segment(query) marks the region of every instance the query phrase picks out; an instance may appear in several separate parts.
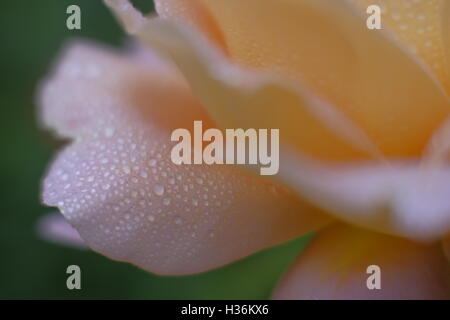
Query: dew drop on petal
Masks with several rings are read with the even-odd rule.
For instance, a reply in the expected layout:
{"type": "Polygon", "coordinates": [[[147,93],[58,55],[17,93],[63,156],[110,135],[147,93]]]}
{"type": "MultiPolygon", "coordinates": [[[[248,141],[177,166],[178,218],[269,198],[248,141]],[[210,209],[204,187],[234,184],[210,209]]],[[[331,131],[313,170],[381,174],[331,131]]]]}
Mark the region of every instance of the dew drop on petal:
{"type": "Polygon", "coordinates": [[[125,174],[130,174],[131,172],[131,171],[130,167],[126,166],[125,167],[124,165],[123,170],[125,174]]]}
{"type": "Polygon", "coordinates": [[[162,196],[164,194],[165,190],[164,186],[160,184],[156,184],[153,188],[154,193],[159,196],[162,196]]]}
{"type": "Polygon", "coordinates": [[[151,167],[155,167],[157,164],[157,160],[155,159],[150,159],[148,162],[148,163],[151,167]]]}
{"type": "Polygon", "coordinates": [[[148,176],[147,172],[146,171],[142,171],[140,174],[141,177],[143,178],[147,178],[148,176]]]}
{"type": "Polygon", "coordinates": [[[174,222],[175,220],[175,224],[180,225],[182,222],[182,218],[178,216],[176,216],[174,222]]]}
{"type": "Polygon", "coordinates": [[[105,137],[109,138],[113,137],[115,133],[115,129],[113,128],[106,128],[104,131],[104,133],[105,137]]]}

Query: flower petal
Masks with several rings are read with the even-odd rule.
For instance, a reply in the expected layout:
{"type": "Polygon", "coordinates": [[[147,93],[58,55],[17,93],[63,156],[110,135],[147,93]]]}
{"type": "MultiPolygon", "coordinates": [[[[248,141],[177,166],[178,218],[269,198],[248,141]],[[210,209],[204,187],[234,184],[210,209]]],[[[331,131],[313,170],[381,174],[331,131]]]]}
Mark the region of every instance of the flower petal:
{"type": "Polygon", "coordinates": [[[77,139],[57,157],[44,181],[43,199],[47,205],[56,206],[76,229],[91,248],[116,260],[131,262],[147,270],[163,274],[179,274],[199,272],[222,265],[322,226],[328,220],[299,200],[296,196],[277,185],[232,166],[208,165],[177,166],[170,161],[170,136],[173,128],[192,128],[193,120],[203,120],[204,127],[211,127],[212,123],[180,78],[170,67],[152,65],[152,63],[137,63],[101,50],[79,45],[71,48],[52,77],[45,84],[42,95],[44,118],[48,124],[56,124],[58,129],[77,139]],[[99,72],[99,77],[86,77],[86,65],[94,65],[99,72]],[[65,71],[68,66],[76,66],[75,73],[65,71]]]}
{"type": "Polygon", "coordinates": [[[282,157],[284,166],[280,166],[279,178],[289,185],[307,199],[326,211],[344,220],[370,229],[402,236],[417,240],[424,241],[436,240],[450,231],[450,200],[448,196],[450,189],[450,168],[446,166],[435,171],[431,171],[417,162],[396,161],[388,165],[372,163],[334,166],[319,163],[291,153],[282,157]]]}
{"type": "Polygon", "coordinates": [[[274,299],[450,299],[450,282],[449,274],[450,268],[443,255],[439,245],[421,245],[401,239],[353,228],[348,226],[338,225],[322,231],[309,245],[280,283],[274,294],[274,299]],[[381,289],[368,290],[367,280],[371,274],[367,274],[367,268],[372,265],[380,266],[381,289]]]}
{"type": "Polygon", "coordinates": [[[393,33],[394,37],[425,61],[428,66],[437,76],[446,89],[448,94],[450,94],[450,61],[446,55],[445,43],[449,30],[450,12],[445,10],[445,6],[449,5],[447,0],[433,0],[421,1],[409,0],[405,1],[391,0],[349,0],[357,5],[364,13],[369,5],[379,5],[382,11],[382,23],[389,31],[393,33]]]}
{"type": "Polygon", "coordinates": [[[443,35],[444,37],[444,42],[445,54],[446,62],[447,66],[450,65],[450,19],[447,17],[450,17],[450,2],[446,1],[444,9],[442,14],[443,16],[442,20],[443,22],[443,27],[442,27],[444,31],[443,35]]]}
{"type": "MultiPolygon", "coordinates": [[[[39,92],[39,113],[42,125],[58,132],[61,136],[71,138],[79,138],[91,133],[91,131],[101,125],[105,126],[109,125],[113,126],[117,120],[109,116],[111,105],[115,103],[109,97],[111,91],[128,97],[132,100],[142,97],[142,93],[146,91],[149,83],[156,89],[151,98],[158,99],[158,103],[164,104],[166,108],[162,109],[147,110],[147,106],[141,103],[135,106],[149,118],[150,114],[154,119],[164,125],[170,124],[175,128],[191,125],[183,116],[188,113],[200,118],[207,115],[198,104],[193,102],[192,94],[182,79],[169,64],[163,63],[161,59],[148,50],[145,57],[136,58],[142,63],[136,65],[128,61],[128,52],[113,55],[109,53],[110,48],[105,48],[83,41],[74,41],[65,47],[54,71],[50,78],[44,81],[44,85],[39,92]],[[171,117],[175,109],[182,114],[178,117],[171,117]],[[183,102],[187,108],[179,108],[183,102]],[[176,89],[177,95],[170,94],[176,89]]],[[[124,113],[127,109],[116,105],[114,111],[124,113]]],[[[135,59],[137,49],[132,52],[135,59]]]]}
{"type": "Polygon", "coordinates": [[[128,32],[132,33],[139,29],[145,21],[145,18],[140,11],[136,10],[132,4],[127,0],[103,0],[108,7],[113,8],[113,12],[118,13],[120,12],[120,17],[119,17],[122,21],[124,26],[128,32]]]}
{"type": "Polygon", "coordinates": [[[306,92],[295,90],[281,82],[240,69],[222,59],[191,34],[170,23],[155,20],[148,23],[138,33],[143,40],[174,60],[190,81],[196,93],[203,98],[204,103],[214,117],[224,127],[260,127],[279,128],[284,139],[281,145],[280,171],[276,178],[290,186],[302,196],[321,208],[347,221],[376,230],[426,241],[433,240],[449,231],[450,223],[450,204],[446,195],[450,188],[446,180],[450,171],[445,167],[436,174],[431,174],[417,163],[405,163],[397,161],[391,165],[381,162],[362,163],[358,165],[354,162],[346,166],[334,165],[306,159],[299,151],[329,158],[338,156],[336,149],[343,151],[343,141],[354,147],[376,156],[376,149],[364,135],[349,123],[339,125],[329,119],[336,120],[340,116],[323,117],[327,112],[319,112],[321,105],[306,92]],[[333,135],[344,139],[338,140],[342,144],[331,146],[335,140],[329,137],[333,135]],[[319,136],[312,128],[319,128],[328,134],[319,136]],[[343,134],[342,127],[352,130],[343,134]],[[313,116],[306,119],[307,111],[313,116]]]}
{"type": "Polygon", "coordinates": [[[155,0],[155,9],[160,17],[177,21],[181,21],[202,31],[217,47],[226,52],[226,47],[224,37],[216,22],[207,9],[202,3],[196,0],[155,0]]]}
{"type": "Polygon", "coordinates": [[[193,90],[216,121],[223,128],[280,128],[282,142],[319,157],[342,160],[356,157],[379,156],[378,150],[358,127],[325,101],[318,98],[302,87],[295,87],[286,82],[268,74],[243,69],[232,63],[206,43],[200,35],[177,24],[153,18],[136,34],[143,42],[173,60],[187,79],[193,90]]]}
{"type": "Polygon", "coordinates": [[[63,217],[60,213],[52,213],[44,216],[39,220],[37,228],[38,233],[42,238],[52,242],[58,243],[77,248],[86,248],[86,246],[79,234],[63,217]]]}
{"type": "MultiPolygon", "coordinates": [[[[431,72],[413,55],[385,33],[369,30],[366,26],[365,15],[361,15],[346,2],[331,0],[245,0],[198,0],[207,8],[223,32],[228,50],[232,58],[246,66],[266,70],[308,85],[316,92],[335,104],[351,119],[360,125],[383,153],[392,156],[405,156],[418,155],[435,128],[450,110],[450,102],[441,85],[431,72]]],[[[236,117],[242,118],[241,113],[236,113],[236,117]]],[[[192,62],[187,57],[184,63],[192,62]]]]}

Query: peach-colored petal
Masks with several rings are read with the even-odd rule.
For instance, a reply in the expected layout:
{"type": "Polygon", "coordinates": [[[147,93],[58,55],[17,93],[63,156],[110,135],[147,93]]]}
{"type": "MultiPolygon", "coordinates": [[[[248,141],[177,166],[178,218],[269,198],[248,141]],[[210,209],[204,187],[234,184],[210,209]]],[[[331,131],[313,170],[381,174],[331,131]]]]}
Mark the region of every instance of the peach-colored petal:
{"type": "Polygon", "coordinates": [[[337,150],[343,150],[342,141],[376,156],[376,150],[368,139],[350,122],[335,122],[341,115],[325,116],[328,112],[320,112],[322,104],[311,98],[307,91],[292,90],[284,83],[262,75],[256,76],[227,62],[192,34],[172,24],[156,20],[148,23],[138,33],[145,43],[152,45],[175,61],[213,116],[223,127],[266,127],[279,128],[282,133],[282,153],[278,178],[319,207],[347,221],[381,231],[427,241],[443,235],[450,229],[450,203],[447,196],[449,191],[448,168],[444,168],[436,175],[430,175],[419,163],[407,164],[396,160],[391,166],[379,161],[363,164],[350,163],[346,166],[335,166],[315,161],[307,161],[294,150],[302,150],[308,153],[330,158],[338,155],[337,150]],[[325,135],[316,135],[312,128],[326,129],[330,136],[345,138],[333,149],[332,143],[336,141],[325,135]],[[314,116],[306,118],[299,110],[305,110],[314,116]]]}
{"type": "Polygon", "coordinates": [[[226,53],[226,47],[224,37],[216,22],[207,9],[200,1],[194,0],[155,0],[155,8],[159,16],[166,19],[172,19],[176,21],[181,21],[200,30],[219,48],[226,53]]]}
{"type": "Polygon", "coordinates": [[[450,102],[438,80],[421,61],[384,32],[372,31],[366,27],[366,15],[362,15],[346,2],[331,0],[245,0],[198,0],[206,6],[222,31],[231,57],[246,66],[270,71],[301,82],[305,81],[312,89],[334,103],[350,118],[362,126],[368,135],[385,154],[395,156],[407,156],[419,154],[433,130],[450,111],[450,102]]]}
{"type": "Polygon", "coordinates": [[[334,166],[328,165],[291,153],[282,156],[283,166],[280,166],[279,178],[307,199],[318,206],[344,220],[367,228],[422,241],[434,240],[444,235],[450,231],[450,200],[448,196],[450,192],[450,169],[447,165],[432,173],[417,161],[396,161],[386,165],[374,163],[338,165],[334,166]]]}
{"type": "MultiPolygon", "coordinates": [[[[442,20],[444,33],[443,32],[444,39],[445,57],[446,61],[446,65],[449,66],[450,64],[450,18],[449,20],[450,14],[450,2],[446,1],[443,12],[443,16],[442,20]]],[[[447,72],[450,74],[450,71],[447,72]]]]}
{"type": "Polygon", "coordinates": [[[40,237],[49,241],[61,244],[72,247],[84,249],[86,246],[84,242],[81,238],[79,234],[64,218],[61,214],[57,213],[51,213],[53,214],[48,214],[40,218],[37,227],[37,231],[40,237]]]}
{"type": "Polygon", "coordinates": [[[138,30],[142,25],[145,21],[145,19],[141,12],[135,9],[133,5],[127,0],[104,0],[105,4],[110,7],[114,9],[113,12],[120,14],[120,18],[123,22],[123,26],[126,28],[127,32],[132,33],[138,30]]]}
{"type": "Polygon", "coordinates": [[[379,152],[360,128],[327,102],[313,95],[305,87],[291,85],[287,82],[266,73],[255,72],[241,68],[232,63],[207,43],[199,34],[180,25],[155,18],[146,24],[137,33],[139,39],[164,55],[171,58],[181,70],[196,94],[213,117],[223,128],[280,128],[282,142],[311,154],[328,159],[346,159],[353,157],[379,156],[379,152]]]}
{"type": "Polygon", "coordinates": [[[393,0],[348,0],[358,6],[365,14],[366,8],[370,5],[379,5],[382,10],[382,26],[392,33],[396,39],[400,41],[404,44],[414,53],[424,60],[429,68],[435,73],[450,95],[450,60],[446,59],[445,39],[448,35],[449,29],[450,13],[445,8],[448,4],[448,0],[429,0],[425,1],[407,0],[403,1],[393,0]]]}
{"type": "Polygon", "coordinates": [[[445,121],[436,129],[424,150],[422,160],[424,167],[428,168],[430,172],[434,171],[439,170],[443,167],[448,164],[448,160],[450,149],[450,117],[447,117],[445,121]]]}
{"type": "Polygon", "coordinates": [[[350,227],[337,225],[321,231],[300,256],[295,264],[282,280],[272,296],[276,299],[450,299],[450,266],[446,261],[439,245],[422,245],[405,240],[350,227]],[[368,290],[367,285],[367,278],[372,274],[367,274],[367,268],[372,265],[380,266],[381,274],[381,289],[368,290]]]}
{"type": "Polygon", "coordinates": [[[170,161],[170,135],[173,128],[192,128],[193,120],[202,120],[206,128],[213,124],[177,74],[167,66],[157,66],[157,60],[146,59],[147,63],[135,63],[130,59],[83,45],[75,45],[68,51],[54,74],[45,83],[41,97],[44,122],[76,140],[57,157],[44,181],[43,202],[59,209],[91,248],[114,259],[133,263],[147,270],[163,274],[178,274],[199,272],[222,265],[321,226],[328,221],[301,202],[292,194],[277,185],[232,166],[177,166],[170,161]]]}

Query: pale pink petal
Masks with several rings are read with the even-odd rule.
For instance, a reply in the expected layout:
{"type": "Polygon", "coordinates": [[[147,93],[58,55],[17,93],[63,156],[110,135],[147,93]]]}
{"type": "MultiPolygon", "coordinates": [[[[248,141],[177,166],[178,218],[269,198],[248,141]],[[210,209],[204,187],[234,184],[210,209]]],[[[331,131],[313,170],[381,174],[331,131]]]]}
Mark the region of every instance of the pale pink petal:
{"type": "Polygon", "coordinates": [[[435,240],[450,232],[450,167],[446,166],[434,172],[423,166],[417,161],[394,161],[388,165],[375,163],[350,163],[346,165],[330,165],[310,160],[293,153],[281,156],[284,166],[280,167],[280,178],[290,185],[307,199],[318,206],[344,220],[367,228],[422,241],[435,240]]]}
{"type": "Polygon", "coordinates": [[[53,75],[45,83],[41,97],[44,123],[73,138],[74,142],[57,157],[44,181],[43,199],[46,204],[57,207],[80,234],[89,247],[113,259],[130,262],[150,271],[162,274],[179,274],[199,272],[225,264],[322,226],[328,220],[302,202],[293,194],[273,183],[232,166],[216,165],[177,166],[170,161],[170,134],[174,128],[192,128],[194,120],[202,120],[205,128],[214,125],[180,77],[170,66],[156,66],[155,60],[133,60],[83,45],[74,45],[66,54],[53,75]]]}
{"type": "Polygon", "coordinates": [[[132,33],[139,29],[145,21],[145,19],[140,11],[136,10],[132,4],[127,0],[104,0],[105,4],[111,8],[115,10],[112,11],[120,14],[120,18],[123,22],[123,25],[127,31],[127,32],[132,33]]]}
{"type": "Polygon", "coordinates": [[[147,105],[140,103],[135,107],[148,116],[155,118],[162,124],[167,125],[170,121],[173,128],[192,124],[184,120],[183,116],[186,112],[200,118],[206,114],[198,104],[192,102],[192,95],[187,86],[169,64],[162,63],[160,58],[147,50],[145,57],[137,59],[139,63],[133,64],[127,60],[136,57],[135,50],[131,54],[124,52],[113,55],[108,52],[112,49],[84,41],[71,41],[62,52],[52,75],[44,82],[38,96],[40,121],[42,125],[56,131],[61,136],[70,138],[81,137],[89,134],[101,124],[107,129],[108,124],[112,125],[118,121],[109,114],[112,108],[117,112],[126,112],[127,108],[115,105],[110,96],[111,90],[119,95],[123,95],[131,99],[139,98],[148,91],[147,86],[149,82],[157,88],[152,94],[165,103],[165,108],[147,110],[147,105]],[[175,107],[181,117],[171,117],[175,107]],[[184,100],[187,104],[184,108],[179,106],[184,100]],[[169,93],[175,90],[179,93],[174,96],[169,93]]]}
{"type": "Polygon", "coordinates": [[[317,236],[301,255],[279,284],[273,295],[274,299],[450,299],[450,267],[445,258],[439,245],[435,244],[429,245],[418,244],[402,239],[362,230],[342,225],[337,225],[322,231],[317,236]],[[367,267],[375,265],[380,268],[381,290],[367,288],[367,280],[374,272],[367,273],[367,267]]]}
{"type": "Polygon", "coordinates": [[[87,248],[84,242],[81,238],[79,234],[64,218],[61,214],[57,213],[52,213],[44,216],[39,219],[37,227],[37,232],[42,238],[52,242],[61,244],[77,248],[87,248]]]}

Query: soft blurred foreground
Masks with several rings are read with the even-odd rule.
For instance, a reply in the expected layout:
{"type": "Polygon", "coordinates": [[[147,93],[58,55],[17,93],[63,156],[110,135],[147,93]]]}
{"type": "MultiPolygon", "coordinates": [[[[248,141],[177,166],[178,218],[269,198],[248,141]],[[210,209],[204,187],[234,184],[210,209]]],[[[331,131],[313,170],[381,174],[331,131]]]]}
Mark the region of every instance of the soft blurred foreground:
{"type": "MultiPolygon", "coordinates": [[[[124,34],[100,0],[5,0],[0,2],[1,78],[0,110],[1,114],[0,201],[0,299],[7,299],[187,299],[257,299],[268,298],[277,279],[306,243],[307,238],[300,238],[284,245],[262,252],[229,266],[203,274],[184,277],[160,277],[145,272],[127,264],[114,262],[93,252],[68,248],[38,239],[36,231],[36,222],[39,217],[54,210],[41,205],[39,199],[39,185],[51,158],[61,143],[50,134],[39,129],[36,122],[36,108],[34,102],[36,87],[40,79],[44,76],[66,39],[82,37],[117,46],[124,42],[124,34]],[[82,31],[69,31],[66,27],[66,8],[72,4],[80,5],[82,12],[82,31]],[[70,291],[66,287],[66,267],[72,264],[80,265],[82,274],[82,289],[70,291]]],[[[146,11],[153,10],[150,0],[134,1],[137,6],[146,11]]]]}

